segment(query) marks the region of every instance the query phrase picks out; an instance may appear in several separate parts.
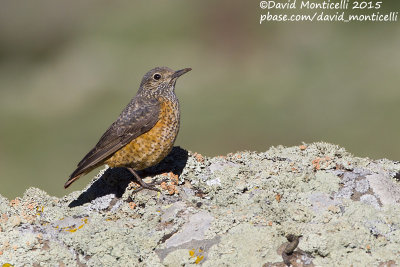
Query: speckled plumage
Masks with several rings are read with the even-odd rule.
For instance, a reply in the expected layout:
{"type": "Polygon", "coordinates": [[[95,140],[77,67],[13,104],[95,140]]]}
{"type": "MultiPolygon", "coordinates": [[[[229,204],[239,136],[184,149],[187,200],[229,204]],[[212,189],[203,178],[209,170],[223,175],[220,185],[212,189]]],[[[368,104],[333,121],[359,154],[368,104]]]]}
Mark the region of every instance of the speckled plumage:
{"type": "Polygon", "coordinates": [[[171,150],[179,130],[179,104],[177,100],[173,101],[165,99],[161,99],[159,118],[158,122],[147,132],[134,139],[129,143],[118,151],[110,158],[104,162],[111,167],[130,167],[136,170],[141,170],[159,163],[171,150]]]}
{"type": "Polygon", "coordinates": [[[89,172],[100,165],[107,164],[111,167],[126,167],[132,172],[143,186],[146,185],[135,172],[135,170],[141,170],[154,165],[161,161],[171,150],[179,130],[180,118],[179,103],[174,91],[176,80],[183,74],[191,70],[190,68],[177,71],[176,72],[166,67],[159,67],[149,71],[144,75],[137,94],[121,113],[117,120],[113,123],[103,135],[95,146],[78,164],[77,168],[71,175],[69,179],[64,186],[66,188],[81,176],[89,172]]]}

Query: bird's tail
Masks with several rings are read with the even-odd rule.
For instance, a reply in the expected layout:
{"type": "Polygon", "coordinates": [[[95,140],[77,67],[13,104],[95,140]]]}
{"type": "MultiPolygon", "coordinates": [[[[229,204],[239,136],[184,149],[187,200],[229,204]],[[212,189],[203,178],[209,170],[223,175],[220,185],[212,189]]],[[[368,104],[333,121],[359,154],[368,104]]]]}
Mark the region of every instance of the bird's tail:
{"type": "Polygon", "coordinates": [[[78,179],[83,175],[84,175],[94,169],[95,168],[86,168],[78,167],[70,176],[70,177],[66,183],[65,182],[64,188],[68,188],[72,183],[78,179]]]}
{"type": "Polygon", "coordinates": [[[94,169],[100,166],[103,163],[99,163],[94,165],[84,165],[80,163],[77,168],[70,176],[70,177],[66,183],[65,182],[64,188],[68,188],[71,184],[82,176],[88,173],[94,169]]]}
{"type": "Polygon", "coordinates": [[[84,173],[80,173],[82,174],[74,175],[76,176],[71,175],[67,182],[64,185],[65,190],[67,188],[75,181],[81,177],[84,173]]]}

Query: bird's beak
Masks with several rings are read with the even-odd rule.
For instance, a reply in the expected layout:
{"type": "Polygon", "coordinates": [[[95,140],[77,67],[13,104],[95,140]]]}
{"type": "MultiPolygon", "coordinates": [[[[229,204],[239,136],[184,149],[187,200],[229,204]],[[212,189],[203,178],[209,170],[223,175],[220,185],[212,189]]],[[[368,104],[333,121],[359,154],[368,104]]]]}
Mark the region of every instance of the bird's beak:
{"type": "Polygon", "coordinates": [[[172,74],[172,79],[175,79],[188,72],[192,70],[191,68],[184,68],[186,69],[182,69],[177,71],[172,74]]]}

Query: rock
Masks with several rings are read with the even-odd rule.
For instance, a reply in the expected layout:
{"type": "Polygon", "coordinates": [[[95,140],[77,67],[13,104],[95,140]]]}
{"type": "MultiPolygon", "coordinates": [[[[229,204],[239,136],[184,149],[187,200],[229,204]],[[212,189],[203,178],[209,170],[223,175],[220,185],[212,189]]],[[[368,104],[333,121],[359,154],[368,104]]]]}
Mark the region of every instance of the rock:
{"type": "Polygon", "coordinates": [[[72,193],[62,198],[52,197],[38,188],[29,188],[23,197],[10,201],[0,195],[0,264],[49,266],[196,266],[283,266],[290,264],[297,266],[393,266],[400,264],[400,163],[384,159],[376,161],[352,156],[340,147],[325,143],[315,143],[292,147],[273,147],[264,153],[240,152],[222,157],[210,158],[175,147],[169,156],[158,165],[139,173],[143,177],[149,176],[158,181],[165,181],[162,193],[146,190],[137,191],[137,186],[130,174],[124,169],[103,169],[84,190],[72,193]]]}

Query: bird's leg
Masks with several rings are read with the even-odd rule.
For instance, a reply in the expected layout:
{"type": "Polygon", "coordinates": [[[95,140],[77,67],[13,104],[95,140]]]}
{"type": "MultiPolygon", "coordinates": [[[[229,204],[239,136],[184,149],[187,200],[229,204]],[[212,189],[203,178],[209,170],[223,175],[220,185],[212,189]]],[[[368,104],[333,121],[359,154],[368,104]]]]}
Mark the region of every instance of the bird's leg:
{"type": "Polygon", "coordinates": [[[161,191],[154,186],[155,185],[159,184],[157,183],[145,183],[135,171],[131,168],[126,168],[134,175],[138,182],[141,186],[137,191],[139,191],[143,189],[147,189],[156,191],[160,192],[161,191]]]}

